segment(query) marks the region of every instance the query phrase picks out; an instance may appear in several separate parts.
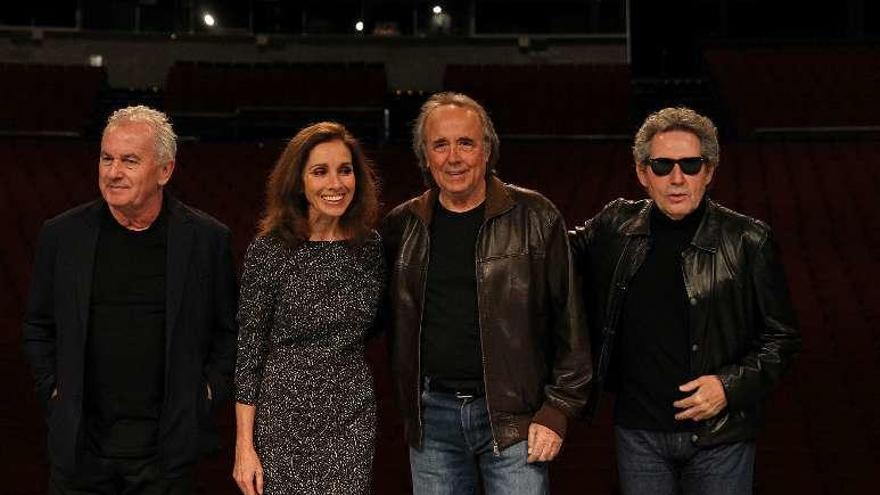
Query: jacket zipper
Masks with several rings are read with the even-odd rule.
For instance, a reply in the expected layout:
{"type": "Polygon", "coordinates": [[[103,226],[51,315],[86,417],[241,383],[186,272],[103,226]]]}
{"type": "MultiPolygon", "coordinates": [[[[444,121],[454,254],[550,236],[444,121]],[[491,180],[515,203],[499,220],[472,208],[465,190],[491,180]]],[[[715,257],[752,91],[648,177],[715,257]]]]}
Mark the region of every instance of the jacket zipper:
{"type": "MultiPolygon", "coordinates": [[[[427,273],[428,267],[427,263],[421,271],[422,283],[422,291],[419,312],[419,320],[417,340],[417,362],[416,385],[417,415],[419,435],[419,447],[421,448],[423,444],[423,434],[424,436],[423,426],[421,394],[422,390],[421,357],[421,343],[425,296],[427,281],[427,273]]],[[[426,232],[427,253],[430,253],[431,244],[430,233],[429,229],[423,223],[422,225],[426,232]]]]}
{"type": "MultiPolygon", "coordinates": [[[[628,289],[628,284],[632,278],[626,270],[636,264],[637,258],[642,257],[638,264],[637,269],[644,260],[642,251],[643,247],[630,238],[626,243],[617,261],[612,277],[612,283],[608,290],[612,292],[606,312],[606,319],[603,338],[607,341],[610,336],[610,341],[602,345],[603,349],[607,348],[608,352],[601,352],[599,366],[604,368],[607,378],[607,372],[616,340],[617,327],[619,323],[623,300],[628,289]],[[626,258],[627,260],[626,266],[623,265],[626,258]]],[[[598,407],[598,401],[594,406],[594,412],[598,407]]]]}
{"type": "Polygon", "coordinates": [[[498,446],[492,419],[492,412],[489,399],[489,391],[488,382],[486,374],[486,366],[487,364],[483,334],[482,319],[482,306],[480,302],[480,278],[478,262],[477,260],[480,241],[486,221],[484,221],[480,227],[474,248],[475,258],[475,274],[477,286],[478,328],[481,346],[481,358],[483,370],[483,377],[486,408],[489,419],[489,423],[492,440],[493,456],[500,456],[500,450],[498,446]]]}

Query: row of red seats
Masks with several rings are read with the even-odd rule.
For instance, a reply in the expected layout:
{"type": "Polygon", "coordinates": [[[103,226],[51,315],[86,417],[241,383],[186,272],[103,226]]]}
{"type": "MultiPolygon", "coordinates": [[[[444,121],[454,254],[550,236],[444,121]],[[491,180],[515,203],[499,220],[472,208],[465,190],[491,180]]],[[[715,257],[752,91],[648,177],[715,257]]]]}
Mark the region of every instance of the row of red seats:
{"type": "Polygon", "coordinates": [[[177,62],[170,68],[166,82],[166,107],[173,112],[230,112],[246,107],[315,107],[319,108],[336,107],[380,107],[384,105],[387,88],[385,70],[382,64],[355,63],[297,64],[232,64],[177,62]]]}
{"type": "Polygon", "coordinates": [[[736,122],[739,132],[746,134],[761,128],[778,128],[880,126],[880,103],[875,95],[880,79],[880,50],[873,48],[812,46],[808,47],[712,49],[705,51],[707,63],[718,84],[721,94],[736,122]]]}
{"type": "MultiPolygon", "coordinates": [[[[711,48],[704,51],[707,64],[719,87],[721,98],[741,134],[769,128],[839,127],[876,128],[880,123],[880,104],[874,94],[880,79],[880,52],[874,47],[797,47],[735,49],[711,48]]],[[[601,64],[449,65],[445,68],[443,88],[468,93],[488,106],[503,134],[573,135],[630,135],[633,130],[632,74],[628,65],[601,64]]],[[[382,108],[387,106],[388,85],[384,66],[379,63],[303,63],[247,64],[204,62],[177,62],[170,68],[165,85],[165,108],[173,112],[226,113],[249,108],[282,110],[296,108],[382,108]]],[[[55,66],[0,63],[0,93],[12,96],[0,109],[3,130],[80,133],[94,115],[98,93],[106,83],[106,69],[81,66],[55,66]]]]}
{"type": "Polygon", "coordinates": [[[80,133],[92,117],[98,93],[106,83],[107,74],[105,69],[85,66],[43,65],[0,63],[0,95],[4,95],[0,111],[0,125],[5,131],[64,133],[80,133]]]}
{"type": "MultiPolygon", "coordinates": [[[[711,195],[726,205],[770,222],[779,240],[806,347],[793,372],[771,398],[767,428],[759,443],[757,476],[759,493],[774,493],[790,483],[802,493],[859,493],[862,481],[878,466],[872,454],[880,443],[880,391],[864,385],[880,378],[880,328],[876,306],[880,268],[880,217],[870,205],[880,190],[880,172],[867,165],[880,149],[880,143],[731,143],[724,146],[722,165],[715,178],[711,195]],[[856,164],[847,174],[826,175],[829,163],[856,164]],[[796,480],[778,477],[795,469],[806,472],[796,480]]],[[[21,311],[36,233],[42,220],[74,204],[95,197],[95,143],[0,140],[0,192],[0,230],[5,248],[0,259],[0,282],[11,289],[1,296],[0,368],[22,394],[29,395],[30,383],[21,361],[17,358],[21,311]]],[[[641,197],[627,143],[507,141],[501,146],[500,177],[542,191],[560,207],[570,225],[583,221],[614,197],[641,197]]],[[[264,181],[283,145],[182,143],[173,188],[178,196],[230,224],[238,261],[251,237],[263,203],[264,181]]],[[[605,403],[596,426],[575,425],[564,453],[553,469],[553,493],[574,493],[587,479],[599,494],[615,490],[610,405],[605,403]]],[[[406,489],[405,449],[400,441],[398,416],[390,398],[383,348],[371,350],[379,387],[383,447],[375,464],[379,493],[398,493],[406,489]]],[[[38,478],[45,475],[32,467],[42,465],[41,427],[34,403],[26,400],[20,408],[1,408],[0,430],[22,454],[2,463],[29,469],[38,478]]],[[[422,190],[421,177],[407,148],[388,146],[368,150],[383,181],[386,208],[422,190]]],[[[228,479],[230,456],[206,462],[200,482],[208,493],[236,493],[228,479]]],[[[233,429],[230,410],[220,418],[229,443],[233,429]]]]}
{"type": "Polygon", "coordinates": [[[630,119],[632,104],[632,78],[629,65],[589,65],[585,64],[551,65],[447,65],[444,76],[444,89],[466,93],[475,98],[490,110],[500,133],[507,134],[569,135],[574,134],[605,135],[630,135],[633,131],[630,119]]]}

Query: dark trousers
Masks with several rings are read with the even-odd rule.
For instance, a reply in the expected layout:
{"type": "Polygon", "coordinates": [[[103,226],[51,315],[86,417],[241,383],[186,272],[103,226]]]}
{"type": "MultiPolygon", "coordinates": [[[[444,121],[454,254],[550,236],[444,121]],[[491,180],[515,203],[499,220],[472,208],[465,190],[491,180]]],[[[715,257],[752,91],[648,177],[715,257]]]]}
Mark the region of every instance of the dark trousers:
{"type": "Polygon", "coordinates": [[[754,442],[741,442],[704,448],[696,447],[691,440],[692,432],[661,432],[631,429],[615,426],[615,432],[618,467],[622,494],[627,495],[748,495],[752,493],[755,452],[754,442]]]}
{"type": "Polygon", "coordinates": [[[80,469],[75,476],[67,476],[53,469],[49,481],[49,495],[191,495],[194,491],[194,482],[192,470],[182,476],[171,478],[164,477],[156,457],[142,458],[106,458],[97,456],[91,453],[85,453],[80,469]]]}

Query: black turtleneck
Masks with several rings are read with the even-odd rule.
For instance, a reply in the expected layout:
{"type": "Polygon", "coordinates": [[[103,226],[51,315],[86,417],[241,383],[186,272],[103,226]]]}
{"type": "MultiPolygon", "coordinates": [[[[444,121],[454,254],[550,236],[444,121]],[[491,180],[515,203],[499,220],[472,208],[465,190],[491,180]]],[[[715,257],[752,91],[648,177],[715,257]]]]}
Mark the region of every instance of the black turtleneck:
{"type": "Polygon", "coordinates": [[[99,455],[107,457],[142,457],[154,454],[157,446],[159,414],[164,393],[165,347],[165,306],[167,243],[167,208],[164,204],[160,214],[148,229],[141,231],[128,230],[115,220],[105,205],[97,245],[92,283],[88,337],[86,345],[85,400],[88,447],[99,455]]]}
{"type": "Polygon", "coordinates": [[[631,281],[624,305],[618,345],[619,355],[620,386],[615,408],[615,422],[622,427],[660,431],[691,431],[697,424],[691,421],[678,422],[673,417],[678,412],[672,403],[688,395],[677,390],[679,386],[695,378],[691,372],[687,297],[681,267],[682,252],[689,246],[704,215],[706,200],[696,210],[684,218],[676,221],[669,218],[654,205],[650,215],[650,248],[645,260],[631,281]]]}

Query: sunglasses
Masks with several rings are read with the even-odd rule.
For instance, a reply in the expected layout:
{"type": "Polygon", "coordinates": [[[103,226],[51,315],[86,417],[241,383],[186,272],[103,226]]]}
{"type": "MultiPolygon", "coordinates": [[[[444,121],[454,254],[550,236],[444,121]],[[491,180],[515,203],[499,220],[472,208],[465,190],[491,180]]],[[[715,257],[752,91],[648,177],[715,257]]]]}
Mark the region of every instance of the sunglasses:
{"type": "Polygon", "coordinates": [[[665,176],[671,173],[675,165],[678,164],[682,172],[687,175],[695,175],[699,173],[703,166],[708,160],[704,157],[687,157],[675,159],[671,158],[650,158],[646,160],[646,164],[650,166],[651,169],[656,176],[665,176]]]}

